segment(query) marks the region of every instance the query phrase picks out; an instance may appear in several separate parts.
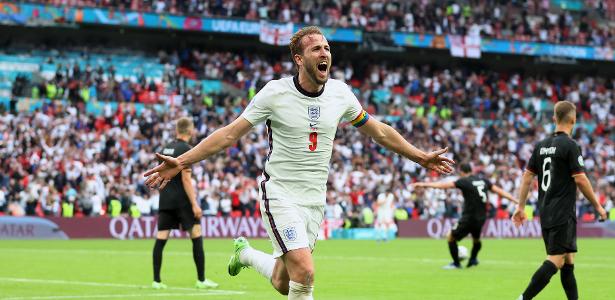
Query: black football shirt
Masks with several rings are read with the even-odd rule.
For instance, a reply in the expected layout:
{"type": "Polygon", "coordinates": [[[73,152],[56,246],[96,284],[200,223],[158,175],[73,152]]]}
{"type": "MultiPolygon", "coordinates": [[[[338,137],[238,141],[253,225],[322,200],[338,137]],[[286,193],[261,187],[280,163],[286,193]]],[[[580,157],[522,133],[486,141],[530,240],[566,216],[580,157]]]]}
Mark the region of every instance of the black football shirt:
{"type": "Polygon", "coordinates": [[[576,185],[573,176],[585,172],[583,159],[580,146],[564,132],[556,132],[549,137],[537,143],[526,168],[529,171],[537,175],[539,183],[539,195],[538,200],[541,224],[544,229],[567,223],[571,219],[576,222],[576,185]]]}
{"type": "Polygon", "coordinates": [[[488,200],[488,193],[491,189],[492,185],[490,181],[471,174],[470,176],[460,178],[454,183],[456,188],[461,189],[464,199],[462,215],[461,219],[470,219],[482,221],[486,219],[486,204],[488,200]]]}
{"type": "MultiPolygon", "coordinates": [[[[183,187],[181,176],[181,172],[171,179],[171,180],[160,192],[159,210],[170,210],[189,207],[191,206],[189,199],[183,187]]],[[[168,144],[162,149],[161,154],[174,157],[178,157],[192,148],[185,142],[179,139],[169,144],[168,144]]]]}

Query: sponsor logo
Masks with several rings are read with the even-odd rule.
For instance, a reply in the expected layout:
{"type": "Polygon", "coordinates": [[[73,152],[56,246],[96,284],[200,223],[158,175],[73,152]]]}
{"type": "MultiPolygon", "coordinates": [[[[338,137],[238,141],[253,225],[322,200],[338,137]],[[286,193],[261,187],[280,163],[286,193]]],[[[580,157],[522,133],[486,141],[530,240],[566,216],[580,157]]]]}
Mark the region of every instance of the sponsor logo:
{"type": "MultiPolygon", "coordinates": [[[[224,217],[203,217],[200,222],[202,230],[203,237],[231,237],[242,236],[258,238],[268,237],[266,230],[263,225],[261,218],[247,217],[228,218],[224,217]]],[[[108,226],[108,234],[100,235],[105,237],[110,236],[117,239],[126,239],[149,238],[155,237],[157,232],[156,218],[152,217],[141,217],[136,219],[120,217],[110,219],[108,226]]],[[[187,232],[178,230],[171,230],[171,237],[188,237],[187,232]]],[[[86,225],[81,227],[87,228],[86,225]]]]}
{"type": "Polygon", "coordinates": [[[579,156],[578,158],[578,162],[581,167],[584,167],[584,161],[582,156],[579,156]]]}

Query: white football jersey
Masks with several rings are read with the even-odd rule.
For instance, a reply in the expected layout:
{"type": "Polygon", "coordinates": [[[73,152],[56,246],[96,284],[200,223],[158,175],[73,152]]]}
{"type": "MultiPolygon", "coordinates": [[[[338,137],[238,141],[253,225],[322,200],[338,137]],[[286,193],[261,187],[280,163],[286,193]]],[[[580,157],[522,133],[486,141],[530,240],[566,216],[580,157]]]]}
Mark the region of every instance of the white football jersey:
{"type": "Polygon", "coordinates": [[[395,198],[394,193],[388,192],[386,193],[379,193],[377,200],[377,214],[378,220],[389,220],[393,218],[394,214],[394,206],[395,198]]]}
{"type": "Polygon", "coordinates": [[[266,122],[269,136],[269,153],[264,170],[264,178],[260,185],[262,199],[274,199],[297,202],[302,205],[326,205],[326,186],[333,143],[338,125],[342,119],[349,121],[356,127],[363,125],[369,117],[363,109],[355,96],[345,83],[330,78],[319,93],[311,93],[301,89],[296,76],[269,81],[254,97],[241,116],[254,125],[266,122]]]}

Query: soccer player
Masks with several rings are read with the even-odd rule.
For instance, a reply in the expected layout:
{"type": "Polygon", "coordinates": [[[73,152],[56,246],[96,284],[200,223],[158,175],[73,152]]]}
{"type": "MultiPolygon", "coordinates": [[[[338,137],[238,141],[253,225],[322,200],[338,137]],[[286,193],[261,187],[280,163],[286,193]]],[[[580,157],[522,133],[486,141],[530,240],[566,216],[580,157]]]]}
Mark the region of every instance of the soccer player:
{"type": "Polygon", "coordinates": [[[319,28],[311,26],[302,29],[293,35],[290,43],[291,57],[298,70],[297,76],[269,81],[254,97],[241,116],[228,125],[214,132],[194,148],[177,158],[155,154],[165,162],[146,172],[148,186],[163,188],[173,176],[194,163],[207,158],[232,145],[256,125],[265,123],[269,134],[269,152],[260,185],[261,207],[263,222],[273,245],[273,255],[252,249],[244,237],[236,239],[234,245],[235,251],[228,264],[228,273],[234,277],[245,267],[250,266],[269,280],[277,291],[291,299],[312,299],[315,272],[312,255],[320,225],[323,220],[326,197],[326,185],[333,142],[338,125],[342,119],[349,120],[351,124],[383,146],[427,168],[443,173],[452,173],[452,160],[442,156],[446,149],[426,153],[413,146],[391,127],[369,116],[346,84],[337,80],[329,79],[331,60],[330,46],[319,28]]]}
{"type": "Polygon", "coordinates": [[[387,191],[379,194],[377,198],[376,205],[376,217],[375,228],[379,236],[383,241],[387,241],[388,237],[388,233],[391,229],[395,228],[394,217],[395,203],[394,205],[395,197],[393,193],[391,188],[387,191]]]}
{"type": "Polygon", "coordinates": [[[549,282],[552,276],[560,270],[561,282],[568,299],[578,299],[578,293],[574,271],[574,255],[577,251],[576,238],[576,188],[578,187],[586,198],[592,203],[601,220],[606,220],[606,212],[597,200],[590,182],[584,172],[584,162],[580,147],[570,136],[576,121],[576,108],[571,102],[561,101],[555,104],[554,111],[555,133],[536,144],[523,176],[519,190],[519,203],[511,219],[517,227],[527,219],[524,210],[530,186],[536,175],[538,176],[539,193],[538,198],[542,234],[547,254],[547,258],[534,274],[527,288],[518,299],[523,300],[533,299],[549,282]]]}
{"type": "MultiPolygon", "coordinates": [[[[158,219],[158,230],[153,251],[153,262],[154,280],[151,286],[155,289],[163,289],[167,286],[161,282],[160,273],[162,262],[162,254],[170,233],[170,229],[181,229],[190,233],[192,242],[193,258],[197,271],[198,279],[195,284],[196,288],[216,288],[218,284],[205,278],[205,261],[200,221],[202,216],[202,211],[196,201],[196,194],[192,182],[190,168],[184,168],[179,174],[172,176],[167,187],[160,191],[158,219]]],[[[170,157],[177,157],[191,149],[188,143],[193,133],[193,121],[185,117],[178,120],[176,124],[176,134],[177,140],[163,147],[162,153],[170,157]]]]}
{"type": "Polygon", "coordinates": [[[488,201],[488,191],[494,192],[501,197],[505,198],[517,203],[517,201],[512,195],[501,188],[493,184],[488,180],[472,174],[472,169],[470,164],[465,163],[460,165],[460,178],[453,182],[419,182],[412,184],[415,187],[421,187],[445,189],[450,189],[457,188],[461,190],[463,195],[464,201],[461,217],[447,237],[449,249],[453,262],[443,268],[446,269],[460,269],[461,267],[458,251],[458,246],[457,242],[461,240],[470,233],[473,239],[473,245],[470,258],[466,267],[478,266],[479,262],[477,256],[482,246],[480,238],[482,228],[486,220],[486,205],[488,201]]]}

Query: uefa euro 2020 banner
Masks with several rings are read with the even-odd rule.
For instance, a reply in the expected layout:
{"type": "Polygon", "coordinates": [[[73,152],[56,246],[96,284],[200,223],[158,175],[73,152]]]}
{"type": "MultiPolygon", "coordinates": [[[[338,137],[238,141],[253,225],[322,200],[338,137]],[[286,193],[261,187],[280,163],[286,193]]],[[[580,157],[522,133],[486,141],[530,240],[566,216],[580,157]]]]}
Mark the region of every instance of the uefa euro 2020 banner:
{"type": "MultiPolygon", "coordinates": [[[[0,1],[0,23],[34,26],[58,26],[64,24],[91,24],[148,28],[157,28],[177,30],[197,31],[236,34],[257,36],[261,34],[262,23],[250,20],[238,19],[206,18],[133,11],[129,10],[119,11],[111,9],[86,7],[80,8],[24,3],[13,3],[5,1],[0,1]]],[[[357,43],[362,41],[362,29],[343,28],[323,27],[322,30],[329,41],[357,43]]],[[[265,23],[270,28],[283,28],[289,24],[283,24],[265,23]]],[[[293,27],[293,33],[305,25],[289,23],[293,27]]]]}
{"type": "MultiPolygon", "coordinates": [[[[5,239],[70,239],[93,238],[128,239],[147,239],[156,237],[156,217],[129,218],[121,217],[116,218],[100,217],[78,218],[68,218],[52,217],[48,218],[30,217],[15,217],[1,216],[0,221],[0,240],[5,239]]],[[[230,238],[240,236],[251,238],[268,238],[267,234],[260,217],[241,217],[237,218],[219,217],[203,217],[201,221],[203,236],[207,238],[230,238]]],[[[540,224],[538,220],[531,220],[518,229],[507,219],[488,219],[483,228],[482,236],[486,238],[541,238],[540,224]]],[[[417,237],[444,238],[453,227],[456,221],[449,219],[430,219],[403,221],[398,223],[398,229],[399,237],[417,237]]],[[[578,223],[577,230],[579,237],[615,237],[615,222],[605,223],[578,223]]],[[[321,229],[320,238],[327,238],[335,228],[324,224],[321,229]]],[[[174,230],[171,237],[187,237],[186,233],[174,230]]],[[[326,222],[330,224],[341,222],[326,222]]]]}

